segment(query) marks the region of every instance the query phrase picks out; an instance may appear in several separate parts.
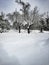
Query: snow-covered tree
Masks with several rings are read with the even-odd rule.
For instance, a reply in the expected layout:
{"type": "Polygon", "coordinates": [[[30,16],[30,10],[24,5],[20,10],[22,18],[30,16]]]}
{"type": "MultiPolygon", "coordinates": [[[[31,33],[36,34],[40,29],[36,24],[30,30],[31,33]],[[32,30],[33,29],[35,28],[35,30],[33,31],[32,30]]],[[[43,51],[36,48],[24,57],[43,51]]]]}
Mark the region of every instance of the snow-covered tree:
{"type": "Polygon", "coordinates": [[[49,30],[49,12],[46,12],[46,15],[45,20],[46,24],[44,28],[44,30],[49,30]]]}
{"type": "Polygon", "coordinates": [[[13,28],[18,29],[19,31],[20,34],[20,26],[22,25],[22,20],[23,20],[21,15],[16,9],[14,12],[7,14],[8,19],[11,21],[13,28]]]}
{"type": "Polygon", "coordinates": [[[32,23],[31,22],[33,29],[35,28],[36,29],[40,29],[40,31],[42,26],[42,29],[44,25],[45,27],[45,22],[44,17],[45,13],[41,14],[40,14],[37,6],[35,7],[34,8],[30,13],[30,19],[32,23]]]}
{"type": "Polygon", "coordinates": [[[2,12],[1,11],[0,18],[0,24],[1,32],[4,32],[5,29],[8,30],[6,29],[10,29],[10,24],[6,18],[5,19],[5,14],[2,12]]]}
{"type": "MultiPolygon", "coordinates": [[[[16,4],[17,3],[22,5],[22,9],[19,10],[23,12],[22,13],[24,21],[22,22],[26,21],[25,22],[27,22],[28,26],[29,30],[28,28],[28,34],[30,29],[29,26],[29,21],[28,23],[29,19],[29,12],[30,4],[28,2],[26,3],[20,0],[16,0],[16,4]]],[[[25,24],[26,23],[24,23],[24,24],[25,24]]]]}
{"type": "Polygon", "coordinates": [[[48,28],[49,24],[49,13],[48,15],[49,12],[47,12],[46,20],[47,26],[48,28]]]}
{"type": "Polygon", "coordinates": [[[11,13],[9,13],[6,15],[8,20],[9,20],[11,24],[13,24],[14,18],[13,19],[13,14],[11,13]]]}
{"type": "Polygon", "coordinates": [[[37,6],[36,7],[35,6],[33,10],[31,10],[30,15],[31,25],[32,23],[34,28],[40,27],[39,26],[40,22],[38,21],[40,21],[40,17],[39,12],[37,6]]]}

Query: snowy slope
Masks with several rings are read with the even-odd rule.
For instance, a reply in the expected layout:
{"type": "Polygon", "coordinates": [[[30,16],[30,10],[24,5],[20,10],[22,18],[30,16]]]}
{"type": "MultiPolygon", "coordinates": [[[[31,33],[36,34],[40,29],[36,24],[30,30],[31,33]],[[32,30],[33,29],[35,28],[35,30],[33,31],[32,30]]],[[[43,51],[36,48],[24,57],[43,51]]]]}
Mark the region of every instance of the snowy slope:
{"type": "Polygon", "coordinates": [[[36,30],[31,32],[30,34],[26,34],[28,33],[23,30],[22,33],[19,34],[18,31],[14,31],[12,30],[7,33],[3,33],[1,34],[0,32],[0,65],[49,65],[49,32],[40,33],[40,32],[36,30]]]}

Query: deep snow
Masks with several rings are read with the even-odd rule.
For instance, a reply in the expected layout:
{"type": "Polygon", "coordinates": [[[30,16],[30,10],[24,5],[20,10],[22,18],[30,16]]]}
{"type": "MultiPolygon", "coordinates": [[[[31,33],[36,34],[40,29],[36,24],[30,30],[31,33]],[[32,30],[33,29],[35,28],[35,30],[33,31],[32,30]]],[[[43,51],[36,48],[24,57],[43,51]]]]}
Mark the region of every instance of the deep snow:
{"type": "Polygon", "coordinates": [[[49,32],[45,32],[45,31],[42,33],[38,32],[40,31],[34,30],[30,32],[32,33],[28,34],[26,31],[22,30],[22,31],[19,35],[18,31],[16,31],[10,30],[9,32],[5,33],[0,33],[0,65],[49,65],[49,32]]]}

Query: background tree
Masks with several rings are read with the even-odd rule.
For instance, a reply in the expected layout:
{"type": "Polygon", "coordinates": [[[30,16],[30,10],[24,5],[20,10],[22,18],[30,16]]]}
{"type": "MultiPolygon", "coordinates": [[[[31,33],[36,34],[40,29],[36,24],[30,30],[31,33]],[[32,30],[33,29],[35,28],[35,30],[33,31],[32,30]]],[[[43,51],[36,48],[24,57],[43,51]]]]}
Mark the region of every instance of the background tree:
{"type": "Polygon", "coordinates": [[[36,29],[39,25],[39,18],[40,20],[39,16],[39,12],[37,7],[38,6],[34,7],[34,9],[30,11],[30,18],[31,24],[33,29],[36,29]]]}
{"type": "Polygon", "coordinates": [[[44,30],[47,30],[45,31],[49,30],[49,13],[48,15],[49,12],[45,13],[47,14],[45,19],[46,25],[44,28],[44,30]]]}
{"type": "Polygon", "coordinates": [[[9,20],[11,25],[12,25],[14,20],[13,15],[13,13],[9,13],[6,15],[8,20],[9,20]]]}
{"type": "Polygon", "coordinates": [[[17,29],[19,30],[19,34],[20,32],[20,28],[22,24],[22,17],[20,13],[15,11],[13,14],[14,20],[13,26],[17,29]]]}
{"type": "Polygon", "coordinates": [[[34,8],[30,13],[30,18],[32,22],[32,29],[38,29],[39,31],[39,28],[41,32],[42,29],[40,28],[44,28],[45,24],[44,17],[45,13],[41,14],[40,14],[37,6],[35,7],[34,8]]]}
{"type": "Polygon", "coordinates": [[[5,16],[3,12],[1,12],[0,19],[0,25],[1,31],[0,32],[2,32],[3,31],[5,26],[4,17],[5,16]]]}
{"type": "Polygon", "coordinates": [[[6,18],[4,13],[2,12],[1,11],[0,20],[0,24],[1,32],[4,32],[4,30],[10,29],[10,24],[6,18]]]}
{"type": "Polygon", "coordinates": [[[46,22],[47,24],[47,28],[49,25],[49,15],[48,14],[49,12],[47,12],[46,22]]]}

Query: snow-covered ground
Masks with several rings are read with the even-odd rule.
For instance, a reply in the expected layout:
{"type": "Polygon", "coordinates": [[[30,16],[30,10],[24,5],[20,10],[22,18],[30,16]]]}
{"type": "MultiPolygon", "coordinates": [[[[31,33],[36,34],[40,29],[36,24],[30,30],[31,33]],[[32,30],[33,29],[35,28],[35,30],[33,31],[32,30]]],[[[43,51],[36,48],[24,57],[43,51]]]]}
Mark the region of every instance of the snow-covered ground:
{"type": "Polygon", "coordinates": [[[34,30],[29,34],[23,30],[22,33],[19,34],[18,31],[16,31],[10,30],[9,32],[5,33],[0,33],[0,65],[49,65],[49,32],[40,33],[39,31],[35,30],[34,30]]]}

